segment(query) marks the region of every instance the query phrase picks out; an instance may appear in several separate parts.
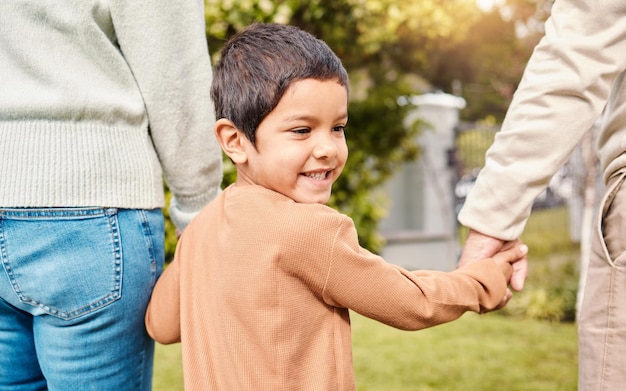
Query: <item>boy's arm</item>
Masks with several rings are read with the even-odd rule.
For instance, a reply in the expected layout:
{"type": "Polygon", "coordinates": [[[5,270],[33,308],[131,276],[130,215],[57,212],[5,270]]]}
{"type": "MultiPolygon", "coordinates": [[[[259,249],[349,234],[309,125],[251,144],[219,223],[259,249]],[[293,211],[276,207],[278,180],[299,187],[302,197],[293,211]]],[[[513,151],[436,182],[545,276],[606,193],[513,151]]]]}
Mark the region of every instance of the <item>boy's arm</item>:
{"type": "MultiPolygon", "coordinates": [[[[501,303],[507,294],[507,285],[511,274],[505,275],[502,267],[491,258],[483,259],[451,272],[445,272],[428,270],[408,271],[398,266],[387,263],[380,257],[360,248],[353,226],[345,226],[338,235],[332,255],[333,261],[324,289],[323,296],[328,304],[353,310],[363,315],[400,329],[415,330],[429,327],[455,320],[468,311],[483,312],[497,308],[501,303]]],[[[519,254],[515,255],[516,259],[525,256],[518,248],[519,254]]],[[[507,265],[509,272],[511,267],[507,265]]]]}
{"type": "Polygon", "coordinates": [[[153,339],[162,344],[168,344],[180,342],[181,338],[180,317],[180,286],[179,263],[174,260],[169,265],[158,280],[154,289],[146,312],[145,321],[146,327],[149,334],[153,339]]]}

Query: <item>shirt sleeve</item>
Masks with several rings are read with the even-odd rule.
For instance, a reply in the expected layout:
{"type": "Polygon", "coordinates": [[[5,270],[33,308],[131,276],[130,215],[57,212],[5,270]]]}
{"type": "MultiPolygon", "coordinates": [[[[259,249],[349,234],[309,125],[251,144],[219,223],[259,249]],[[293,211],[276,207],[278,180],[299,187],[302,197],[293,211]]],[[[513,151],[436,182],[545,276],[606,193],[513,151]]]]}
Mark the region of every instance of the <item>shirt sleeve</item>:
{"type": "Polygon", "coordinates": [[[461,223],[482,233],[505,240],[511,240],[519,237],[530,214],[533,201],[547,186],[551,178],[565,163],[576,145],[599,117],[607,102],[615,81],[626,67],[626,2],[619,0],[557,0],[553,6],[551,16],[545,24],[545,35],[533,52],[503,123],[501,131],[496,134],[495,141],[486,154],[486,163],[458,216],[461,223]]]}
{"type": "Polygon", "coordinates": [[[149,335],[156,341],[163,344],[169,344],[181,341],[180,300],[180,260],[175,259],[180,257],[180,247],[177,247],[177,252],[174,260],[166,268],[158,280],[156,284],[146,311],[145,320],[146,328],[149,335]]]}
{"type": "Polygon", "coordinates": [[[212,199],[219,193],[222,176],[222,155],[213,131],[215,121],[214,110],[210,96],[212,72],[206,39],[204,12],[204,2],[200,0],[184,0],[173,2],[149,0],[112,0],[111,9],[113,21],[120,48],[134,75],[141,91],[147,111],[151,138],[173,197],[170,207],[172,220],[181,229],[212,199]]]}
{"type": "Polygon", "coordinates": [[[396,265],[390,264],[380,257],[360,247],[355,228],[351,220],[346,217],[335,237],[327,279],[323,291],[323,298],[329,305],[348,308],[370,318],[400,329],[413,330],[430,327],[457,319],[467,311],[479,312],[485,309],[494,309],[506,295],[507,283],[499,267],[490,259],[481,260],[464,268],[449,272],[423,270],[417,271],[408,271],[396,265]]]}

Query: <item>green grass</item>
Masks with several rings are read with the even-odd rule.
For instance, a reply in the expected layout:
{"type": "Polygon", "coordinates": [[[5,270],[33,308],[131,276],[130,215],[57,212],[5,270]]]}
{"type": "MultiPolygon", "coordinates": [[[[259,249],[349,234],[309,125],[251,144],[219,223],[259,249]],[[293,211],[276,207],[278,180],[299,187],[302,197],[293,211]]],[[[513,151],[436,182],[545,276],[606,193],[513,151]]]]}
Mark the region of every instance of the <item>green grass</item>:
{"type": "Polygon", "coordinates": [[[577,353],[575,325],[509,318],[493,314],[485,315],[466,314],[460,320],[428,329],[415,332],[399,331],[358,316],[354,317],[353,337],[355,369],[359,391],[389,390],[398,391],[429,391],[433,390],[460,391],[476,390],[487,391],[539,391],[576,390],[577,378],[577,353]]]}
{"type": "Polygon", "coordinates": [[[154,368],[153,387],[153,391],[183,391],[182,358],[181,353],[180,344],[166,345],[162,345],[157,343],[156,346],[154,368]]]}
{"type": "MultiPolygon", "coordinates": [[[[576,328],[574,324],[510,318],[494,314],[483,315],[467,314],[457,321],[429,329],[414,332],[400,331],[353,313],[352,319],[354,363],[358,391],[429,391],[434,390],[457,391],[575,391],[577,382],[577,363],[576,328]]],[[[158,345],[155,366],[154,391],[172,391],[183,390],[179,344],[167,346],[158,345]]]]}

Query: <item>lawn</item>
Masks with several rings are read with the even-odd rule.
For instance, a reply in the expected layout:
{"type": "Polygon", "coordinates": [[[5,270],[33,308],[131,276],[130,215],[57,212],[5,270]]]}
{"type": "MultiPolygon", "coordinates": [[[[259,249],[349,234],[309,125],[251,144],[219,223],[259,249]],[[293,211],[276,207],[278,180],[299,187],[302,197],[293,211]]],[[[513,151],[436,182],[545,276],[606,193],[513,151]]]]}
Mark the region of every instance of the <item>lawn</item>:
{"type": "MultiPolygon", "coordinates": [[[[359,391],[429,391],[433,390],[458,391],[575,391],[577,383],[577,363],[576,328],[574,324],[510,318],[495,314],[481,315],[467,314],[457,321],[429,329],[413,332],[399,331],[353,313],[353,347],[356,378],[359,391]]],[[[157,345],[154,384],[154,391],[172,391],[183,390],[180,357],[180,344],[167,346],[157,345]]]]}

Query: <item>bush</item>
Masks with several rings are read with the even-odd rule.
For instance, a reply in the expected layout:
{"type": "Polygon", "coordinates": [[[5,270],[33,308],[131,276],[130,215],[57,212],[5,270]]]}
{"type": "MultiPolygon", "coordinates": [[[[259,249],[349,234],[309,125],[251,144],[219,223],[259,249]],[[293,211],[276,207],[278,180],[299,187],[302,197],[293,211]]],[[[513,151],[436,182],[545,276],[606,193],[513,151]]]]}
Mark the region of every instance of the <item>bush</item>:
{"type": "Polygon", "coordinates": [[[578,285],[577,257],[573,253],[563,261],[559,262],[554,257],[543,260],[538,260],[531,263],[526,286],[521,292],[515,293],[513,298],[507,306],[502,310],[503,314],[528,318],[555,321],[575,321],[576,313],[576,300],[578,285]]]}

